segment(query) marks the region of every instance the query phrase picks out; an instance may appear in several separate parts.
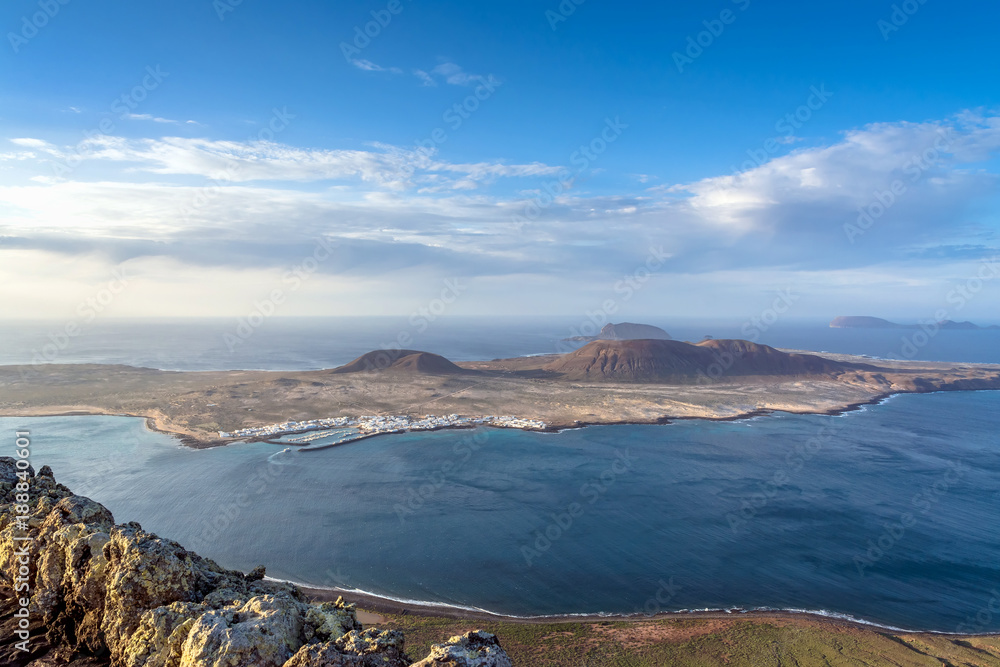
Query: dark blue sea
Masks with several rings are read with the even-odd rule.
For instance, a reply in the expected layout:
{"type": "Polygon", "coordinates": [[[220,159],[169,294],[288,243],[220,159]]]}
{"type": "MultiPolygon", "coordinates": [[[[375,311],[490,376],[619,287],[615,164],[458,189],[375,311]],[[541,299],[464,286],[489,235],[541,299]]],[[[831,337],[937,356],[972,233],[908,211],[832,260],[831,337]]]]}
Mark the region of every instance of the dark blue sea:
{"type": "MultiPolygon", "coordinates": [[[[626,614],[713,608],[774,608],[822,611],[908,629],[972,632],[1000,631],[1000,533],[1000,394],[993,391],[901,396],[839,416],[772,415],[738,422],[684,421],[662,426],[595,427],[552,434],[487,429],[387,436],[306,454],[260,443],[197,451],[180,447],[171,437],[147,431],[140,419],[113,417],[0,418],[0,433],[31,430],[34,466],[50,464],[62,483],[109,506],[118,521],[134,520],[229,567],[246,569],[264,563],[270,576],[316,585],[352,588],[399,599],[425,601],[523,616],[574,613],[626,614]]],[[[60,361],[125,363],[164,368],[317,368],[337,365],[397,337],[406,320],[267,322],[229,356],[221,336],[233,322],[103,324],[60,351],[60,361]]],[[[573,322],[530,322],[487,329],[466,320],[417,334],[411,346],[460,360],[553,352],[573,322]]],[[[759,341],[784,347],[889,356],[909,331],[830,330],[821,323],[799,323],[767,331],[759,341]]],[[[913,358],[1000,362],[1000,332],[939,332],[913,358]]],[[[3,362],[28,361],[43,329],[3,328],[3,362]]],[[[676,338],[739,336],[739,323],[662,323],[676,338]]]]}

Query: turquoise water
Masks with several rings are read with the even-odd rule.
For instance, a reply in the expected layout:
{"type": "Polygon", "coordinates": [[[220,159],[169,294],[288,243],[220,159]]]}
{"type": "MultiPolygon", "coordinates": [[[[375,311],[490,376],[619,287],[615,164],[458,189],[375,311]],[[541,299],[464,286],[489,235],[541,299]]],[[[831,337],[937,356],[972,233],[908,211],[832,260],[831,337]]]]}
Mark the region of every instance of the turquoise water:
{"type": "Polygon", "coordinates": [[[475,607],[509,614],[636,613],[699,608],[762,607],[824,610],[902,628],[962,631],[1000,631],[1000,616],[987,611],[1000,583],[1000,392],[901,395],[877,406],[839,416],[774,415],[740,422],[686,421],[664,426],[608,426],[545,434],[505,430],[447,431],[381,437],[323,451],[281,453],[278,446],[259,443],[198,451],[181,448],[168,436],[146,431],[141,420],[110,417],[0,418],[0,433],[26,427],[32,432],[35,467],[49,463],[62,483],[109,506],[118,521],[134,520],[230,567],[246,569],[263,562],[270,575],[310,584],[350,587],[399,598],[475,607]]]}

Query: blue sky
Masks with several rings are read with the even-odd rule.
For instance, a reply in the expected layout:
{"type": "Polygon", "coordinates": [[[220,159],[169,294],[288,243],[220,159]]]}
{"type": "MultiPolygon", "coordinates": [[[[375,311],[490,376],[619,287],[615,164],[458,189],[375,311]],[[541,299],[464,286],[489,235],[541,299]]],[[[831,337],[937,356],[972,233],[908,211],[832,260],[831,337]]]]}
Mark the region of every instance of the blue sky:
{"type": "Polygon", "coordinates": [[[796,292],[795,315],[821,317],[850,313],[925,320],[944,307],[953,319],[995,320],[1000,289],[991,272],[1000,254],[997,150],[1000,146],[1000,51],[994,47],[999,7],[986,2],[888,2],[798,3],[751,0],[682,3],[532,2],[301,2],[286,6],[257,0],[148,3],[17,2],[0,10],[0,258],[0,294],[16,316],[68,318],[121,271],[129,280],[106,310],[112,316],[245,314],[278,289],[281,315],[408,314],[437,296],[448,279],[461,281],[462,295],[448,306],[454,314],[582,314],[613,298],[620,316],[753,316],[785,289],[796,292]],[[947,298],[953,288],[979,277],[978,290],[959,308],[947,298]],[[627,296],[614,285],[638,271],[644,280],[627,296]],[[650,257],[663,257],[646,278],[650,257]]]}

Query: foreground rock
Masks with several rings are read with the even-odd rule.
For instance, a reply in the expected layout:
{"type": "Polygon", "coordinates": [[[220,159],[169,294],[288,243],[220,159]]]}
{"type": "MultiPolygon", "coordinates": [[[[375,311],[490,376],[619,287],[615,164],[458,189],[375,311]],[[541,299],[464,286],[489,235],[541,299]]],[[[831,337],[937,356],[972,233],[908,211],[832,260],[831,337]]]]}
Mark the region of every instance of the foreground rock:
{"type": "Polygon", "coordinates": [[[450,638],[446,643],[433,645],[429,656],[412,667],[512,667],[511,661],[500,645],[495,635],[482,631],[477,631],[450,638]]]}
{"type": "MultiPolygon", "coordinates": [[[[174,542],[144,531],[138,523],[116,525],[109,510],[57,483],[47,466],[35,474],[31,467],[19,471],[13,458],[0,456],[0,660],[3,665],[112,665],[126,667],[321,667],[407,667],[414,663],[405,653],[405,639],[400,632],[361,628],[354,606],[341,600],[311,605],[296,586],[264,580],[262,567],[248,574],[225,569],[174,542]],[[29,600],[27,619],[20,618],[20,599],[29,600]]],[[[419,665],[510,666],[509,659],[492,634],[473,632],[437,646],[419,665]]]]}

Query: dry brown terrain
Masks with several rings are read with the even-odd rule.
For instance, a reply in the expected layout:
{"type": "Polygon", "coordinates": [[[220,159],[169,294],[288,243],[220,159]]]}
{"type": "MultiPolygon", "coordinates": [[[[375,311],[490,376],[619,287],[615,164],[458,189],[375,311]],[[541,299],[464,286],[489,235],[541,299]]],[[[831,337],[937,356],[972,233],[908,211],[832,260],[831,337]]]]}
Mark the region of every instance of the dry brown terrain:
{"type": "Polygon", "coordinates": [[[563,667],[612,666],[648,667],[667,665],[725,665],[732,667],[769,665],[824,666],[836,665],[879,666],[883,665],[1000,667],[1000,637],[994,635],[965,636],[896,631],[829,617],[783,612],[702,612],[616,618],[586,617],[508,618],[478,612],[407,605],[355,593],[304,588],[304,592],[315,601],[332,600],[340,595],[366,609],[365,622],[404,631],[409,645],[419,655],[442,636],[460,634],[480,627],[496,634],[516,665],[563,667]]]}
{"type": "Polygon", "coordinates": [[[172,372],[112,365],[49,365],[0,367],[0,415],[32,416],[70,413],[119,414],[149,417],[157,429],[185,436],[185,443],[195,446],[221,445],[216,433],[289,420],[379,414],[508,415],[541,420],[555,428],[584,424],[657,423],[679,418],[732,418],[764,411],[830,414],[895,393],[1000,388],[1000,365],[876,361],[855,356],[784,352],[740,341],[713,341],[696,346],[671,342],[669,359],[633,341],[600,341],[568,355],[460,363],[461,371],[449,372],[447,361],[434,355],[391,359],[387,365],[376,362],[381,353],[352,362],[354,372],[326,370],[287,372],[244,371],[172,372]],[[736,354],[731,363],[724,354],[728,349],[736,354]]]}

